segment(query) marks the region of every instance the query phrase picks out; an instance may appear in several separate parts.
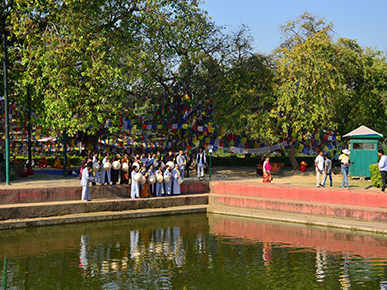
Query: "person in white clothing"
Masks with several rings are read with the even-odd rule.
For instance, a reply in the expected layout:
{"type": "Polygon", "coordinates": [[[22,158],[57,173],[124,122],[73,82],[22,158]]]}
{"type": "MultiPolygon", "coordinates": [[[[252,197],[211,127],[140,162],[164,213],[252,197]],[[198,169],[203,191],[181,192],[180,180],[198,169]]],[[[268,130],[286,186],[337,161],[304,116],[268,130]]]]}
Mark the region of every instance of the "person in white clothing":
{"type": "Polygon", "coordinates": [[[205,152],[204,154],[202,147],[201,149],[200,147],[199,152],[196,157],[197,169],[197,176],[200,180],[204,175],[204,170],[206,163],[206,157],[205,152]]]}
{"type": "Polygon", "coordinates": [[[180,176],[183,180],[184,178],[184,174],[186,163],[186,159],[184,155],[182,150],[180,150],[179,153],[178,157],[177,155],[176,161],[178,165],[178,169],[180,173],[180,176]]]}
{"type": "Polygon", "coordinates": [[[317,187],[324,187],[321,183],[324,179],[325,181],[325,170],[324,166],[325,162],[324,158],[324,154],[323,150],[321,150],[315,160],[316,173],[317,173],[316,179],[316,183],[317,187]],[[320,176],[322,176],[321,182],[320,180],[320,176]]]}
{"type": "Polygon", "coordinates": [[[100,181],[101,185],[104,185],[106,181],[108,185],[110,184],[111,180],[111,173],[110,169],[106,171],[107,170],[104,170],[103,166],[105,163],[109,163],[108,157],[109,155],[110,154],[106,153],[104,159],[102,161],[101,172],[100,181]]]}
{"type": "Polygon", "coordinates": [[[89,171],[92,167],[92,163],[90,162],[88,163],[87,163],[84,169],[83,169],[81,181],[82,189],[82,201],[87,202],[87,201],[91,201],[90,194],[89,181],[95,182],[95,178],[93,176],[89,176],[89,171]]]}
{"type": "Polygon", "coordinates": [[[137,172],[138,172],[139,168],[137,167],[133,167],[133,169],[131,173],[131,198],[138,198],[139,196],[140,191],[140,187],[139,182],[135,181],[134,177],[137,172]]]}
{"type": "Polygon", "coordinates": [[[180,183],[179,185],[178,181],[179,177],[183,178],[182,177],[180,174],[179,165],[177,164],[176,163],[175,168],[172,172],[172,177],[173,195],[177,195],[181,193],[180,183]]]}
{"type": "Polygon", "coordinates": [[[164,172],[164,179],[168,178],[167,177],[171,180],[167,183],[164,182],[164,185],[165,195],[171,195],[172,191],[171,184],[172,186],[172,176],[171,169],[168,164],[167,166],[166,164],[166,168],[164,172]]]}
{"type": "MultiPolygon", "coordinates": [[[[92,160],[93,166],[94,164],[98,164],[100,163],[98,159],[98,152],[94,152],[92,160]]],[[[95,182],[93,182],[93,186],[94,185],[99,182],[99,180],[100,170],[94,172],[95,182]]]]}

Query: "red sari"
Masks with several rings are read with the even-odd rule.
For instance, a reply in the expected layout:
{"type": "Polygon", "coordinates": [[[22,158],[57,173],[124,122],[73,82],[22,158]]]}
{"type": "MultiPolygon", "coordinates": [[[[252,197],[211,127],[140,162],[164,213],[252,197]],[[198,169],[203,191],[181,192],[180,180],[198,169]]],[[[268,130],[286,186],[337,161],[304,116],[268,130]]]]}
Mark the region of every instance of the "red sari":
{"type": "Polygon", "coordinates": [[[266,161],[265,162],[263,166],[263,181],[264,183],[268,182],[266,183],[271,183],[272,179],[273,180],[271,176],[271,167],[270,162],[266,161]]]}

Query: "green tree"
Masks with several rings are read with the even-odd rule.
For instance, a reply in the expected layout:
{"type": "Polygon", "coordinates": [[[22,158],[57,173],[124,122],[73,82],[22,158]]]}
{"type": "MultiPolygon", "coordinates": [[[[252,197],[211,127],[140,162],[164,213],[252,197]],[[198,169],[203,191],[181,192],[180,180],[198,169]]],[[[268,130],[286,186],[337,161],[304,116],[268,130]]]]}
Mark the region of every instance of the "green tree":
{"type": "MultiPolygon", "coordinates": [[[[305,33],[306,38],[300,37],[300,33],[295,33],[293,45],[286,45],[277,50],[277,76],[276,89],[277,102],[272,112],[272,116],[278,116],[275,130],[285,132],[290,130],[294,139],[301,141],[314,133],[316,129],[325,129],[338,130],[343,133],[349,132],[362,124],[366,124],[377,130],[384,130],[386,123],[384,119],[374,116],[381,116],[386,109],[383,103],[386,86],[386,61],[380,52],[369,48],[363,49],[353,40],[341,38],[334,42],[332,36],[332,28],[331,24],[324,25],[324,21],[315,17],[311,17],[315,24],[301,26],[308,29],[312,27],[312,31],[305,33]]],[[[299,168],[294,156],[294,146],[290,151],[290,159],[294,168],[299,168]]]]}
{"type": "Polygon", "coordinates": [[[205,12],[199,8],[200,1],[193,0],[181,1],[154,0],[150,1],[130,0],[86,1],[38,1],[14,0],[10,12],[13,35],[18,41],[14,50],[15,58],[22,66],[20,70],[19,101],[24,101],[29,87],[34,105],[33,109],[40,118],[39,123],[46,129],[59,133],[66,131],[70,135],[80,132],[98,131],[101,123],[112,123],[111,130],[115,130],[118,119],[133,101],[142,101],[161,91],[171,91],[178,76],[190,84],[191,64],[196,62],[201,43],[207,38],[208,26],[208,18],[205,12]]]}
{"type": "Polygon", "coordinates": [[[361,125],[365,125],[385,135],[387,134],[387,123],[385,118],[383,117],[387,108],[386,103],[387,81],[387,68],[386,59],[382,52],[371,48],[361,48],[359,44],[354,40],[344,38],[340,38],[336,43],[340,52],[338,56],[338,67],[343,77],[345,89],[344,97],[336,100],[335,108],[333,111],[334,118],[338,126],[340,132],[347,133],[355,129],[361,125]]]}
{"type": "Polygon", "coordinates": [[[224,77],[216,99],[216,112],[215,119],[216,123],[221,124],[222,129],[226,131],[240,132],[244,131],[251,137],[267,141],[271,141],[273,137],[267,129],[271,123],[271,118],[270,113],[276,102],[275,95],[273,94],[274,74],[270,57],[258,54],[254,54],[236,60],[229,70],[225,72],[224,77]]]}
{"type": "MultiPolygon", "coordinates": [[[[318,129],[328,129],[346,132],[366,122],[383,132],[386,125],[384,118],[379,118],[385,111],[386,73],[386,62],[381,53],[370,48],[362,49],[355,41],[346,39],[333,40],[333,25],[322,18],[305,13],[297,19],[281,27],[283,35],[283,43],[275,52],[272,57],[264,57],[248,59],[244,62],[235,62],[229,70],[218,100],[220,110],[217,114],[219,124],[226,128],[239,128],[252,136],[267,142],[275,142],[291,133],[291,138],[297,141],[304,141],[318,129]]],[[[295,148],[291,146],[289,157],[293,167],[298,169],[298,164],[294,156],[295,148]]]]}
{"type": "Polygon", "coordinates": [[[120,99],[126,96],[128,90],[125,85],[135,77],[129,73],[127,67],[135,65],[135,56],[127,50],[127,45],[131,47],[137,45],[133,35],[141,22],[135,14],[139,9],[136,3],[128,3],[124,4],[120,1],[36,1],[31,5],[30,1],[18,0],[13,11],[13,33],[20,42],[18,50],[23,67],[21,82],[21,88],[31,87],[33,108],[39,117],[39,122],[44,128],[57,133],[66,132],[71,135],[79,131],[85,132],[92,126],[94,130],[109,119],[114,121],[119,114],[121,105],[120,99]]]}

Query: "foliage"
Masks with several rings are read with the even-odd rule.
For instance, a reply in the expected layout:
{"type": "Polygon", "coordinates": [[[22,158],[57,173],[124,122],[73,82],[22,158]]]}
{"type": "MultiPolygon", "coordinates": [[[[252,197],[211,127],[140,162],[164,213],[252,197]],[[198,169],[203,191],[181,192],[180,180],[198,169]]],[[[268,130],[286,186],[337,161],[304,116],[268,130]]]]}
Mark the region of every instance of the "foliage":
{"type": "MultiPolygon", "coordinates": [[[[215,123],[220,124],[221,132],[244,132],[248,138],[256,138],[269,143],[275,142],[291,133],[290,140],[304,140],[318,128],[348,132],[363,123],[386,135],[386,119],[374,116],[381,116],[386,112],[387,70],[386,60],[379,51],[369,48],[362,49],[355,40],[341,38],[335,41],[333,24],[308,12],[280,27],[283,44],[271,55],[253,54],[248,27],[244,25],[232,34],[225,34],[224,29],[210,21],[206,11],[201,9],[199,0],[174,1],[170,0],[135,0],[58,1],[16,0],[6,1],[0,14],[0,24],[12,26],[10,57],[12,86],[18,102],[24,104],[30,99],[39,125],[53,134],[66,132],[69,136],[83,131],[98,136],[100,124],[106,123],[111,131],[117,130],[120,117],[135,108],[137,113],[144,113],[150,107],[164,107],[181,100],[197,104],[205,100],[214,100],[215,123]]],[[[180,119],[183,110],[179,110],[173,118],[180,119]]],[[[292,147],[288,158],[294,158],[294,147],[292,147]]],[[[298,167],[296,159],[291,159],[294,168],[298,167]]]]}
{"type": "MultiPolygon", "coordinates": [[[[386,60],[380,52],[369,48],[363,49],[353,40],[343,39],[333,40],[333,25],[322,18],[307,13],[281,27],[284,42],[271,57],[266,56],[246,57],[246,63],[253,66],[244,65],[243,61],[235,62],[226,75],[222,88],[217,97],[218,111],[216,115],[217,121],[225,130],[246,131],[249,137],[258,138],[262,141],[270,143],[291,135],[290,140],[302,141],[308,139],[318,129],[338,130],[342,132],[349,132],[364,123],[383,133],[387,124],[385,119],[374,117],[383,115],[386,110],[385,94],[387,86],[387,69],[386,60]]],[[[294,147],[292,147],[289,156],[295,169],[299,167],[294,157],[294,147]]]]}
{"type": "MultiPolygon", "coordinates": [[[[235,156],[225,157],[212,157],[211,164],[213,166],[257,166],[261,158],[261,157],[257,156],[251,157],[239,158],[234,155],[235,156]]],[[[291,164],[288,157],[276,156],[274,157],[270,157],[270,161],[273,162],[279,162],[284,163],[285,168],[286,167],[291,167],[291,164]]],[[[308,166],[312,166],[314,163],[315,157],[296,157],[297,161],[299,162],[303,161],[307,162],[308,166]]],[[[209,165],[209,156],[207,156],[207,162],[209,165]]]]}
{"type": "MultiPolygon", "coordinates": [[[[71,156],[67,155],[67,159],[70,162],[71,166],[75,166],[76,167],[80,166],[80,164],[85,158],[81,156],[71,156]]],[[[47,162],[49,168],[50,167],[55,164],[55,161],[56,157],[50,156],[45,158],[47,162]]],[[[35,163],[35,167],[37,167],[40,160],[42,160],[42,157],[39,155],[31,157],[35,163]]],[[[25,163],[28,161],[28,157],[24,156],[19,156],[15,158],[18,162],[22,162],[25,163]]],[[[63,164],[63,157],[59,157],[61,164],[63,164]]]]}
{"type": "Polygon", "coordinates": [[[225,77],[222,82],[222,86],[216,97],[216,109],[215,122],[219,124],[225,129],[237,132],[244,130],[253,138],[260,138],[264,140],[269,140],[272,136],[267,135],[267,125],[270,123],[269,116],[270,111],[276,103],[272,91],[274,74],[270,67],[270,58],[263,55],[255,54],[248,57],[244,57],[235,61],[230,69],[225,73],[225,77]]]}
{"type": "Polygon", "coordinates": [[[328,22],[324,17],[321,18],[306,11],[306,12],[301,15],[294,20],[289,21],[284,25],[280,25],[280,30],[282,42],[280,46],[281,49],[284,48],[290,49],[305,42],[308,38],[312,37],[320,32],[324,32],[330,37],[332,37],[334,30],[334,26],[332,22],[328,22]]]}
{"type": "Polygon", "coordinates": [[[380,172],[379,168],[377,164],[371,164],[369,167],[369,168],[371,175],[371,180],[374,186],[380,188],[382,187],[382,181],[380,172]]]}
{"type": "Polygon", "coordinates": [[[100,129],[100,124],[107,124],[111,132],[118,130],[119,118],[133,107],[134,102],[148,100],[148,104],[168,102],[177,78],[187,80],[189,88],[189,78],[192,73],[191,64],[200,63],[201,47],[211,31],[206,12],[199,8],[200,1],[195,0],[179,1],[154,0],[150,1],[113,0],[81,1],[38,1],[18,0],[12,2],[7,20],[13,28],[13,37],[16,41],[12,51],[13,63],[21,63],[18,90],[18,101],[24,103],[31,97],[33,108],[38,117],[35,121],[44,128],[54,133],[62,133],[66,131],[69,136],[79,132],[87,132],[93,134],[100,129]],[[161,94],[163,90],[169,94],[161,94]],[[159,102],[152,98],[153,94],[159,102]]]}
{"type": "Polygon", "coordinates": [[[340,38],[336,44],[338,48],[337,62],[338,71],[342,76],[345,92],[342,93],[343,97],[335,99],[335,107],[332,111],[335,121],[338,125],[338,130],[342,132],[348,132],[363,124],[384,135],[387,133],[386,126],[386,119],[375,117],[384,115],[386,111],[387,71],[387,65],[385,56],[383,56],[383,52],[369,48],[364,49],[354,40],[344,38],[340,38]]]}
{"type": "MultiPolygon", "coordinates": [[[[97,128],[108,119],[114,120],[120,111],[121,105],[120,99],[127,94],[127,89],[122,84],[133,78],[130,74],[125,74],[121,66],[124,58],[130,65],[133,57],[126,49],[122,49],[124,39],[129,40],[136,29],[138,21],[134,15],[136,4],[130,5],[125,5],[120,1],[92,1],[32,1],[26,1],[20,0],[15,2],[12,17],[12,23],[14,34],[20,43],[15,52],[19,54],[23,68],[21,76],[21,88],[20,95],[27,98],[27,87],[33,104],[33,109],[39,117],[37,121],[44,128],[57,133],[66,132],[71,136],[80,131],[84,132],[91,127],[97,128]]],[[[126,45],[131,46],[137,42],[131,41],[126,45]]]]}

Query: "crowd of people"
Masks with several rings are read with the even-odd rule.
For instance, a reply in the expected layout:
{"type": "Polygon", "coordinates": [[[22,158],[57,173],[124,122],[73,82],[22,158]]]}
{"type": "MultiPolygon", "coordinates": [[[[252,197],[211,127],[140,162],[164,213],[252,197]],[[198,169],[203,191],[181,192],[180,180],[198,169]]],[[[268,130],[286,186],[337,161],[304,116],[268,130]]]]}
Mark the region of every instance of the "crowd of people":
{"type": "MultiPolygon", "coordinates": [[[[82,195],[82,201],[91,201],[90,195],[89,182],[92,182],[92,186],[98,185],[131,184],[131,198],[167,196],[180,194],[180,186],[183,181],[185,176],[189,178],[189,171],[192,160],[188,154],[181,150],[177,153],[170,151],[165,155],[160,152],[138,154],[134,156],[115,154],[109,157],[109,153],[104,153],[102,161],[100,161],[100,152],[94,152],[90,157],[85,159],[81,164],[80,177],[83,188],[82,195]]],[[[201,147],[196,155],[197,175],[200,181],[204,177],[206,165],[206,155],[201,147]]]]}

